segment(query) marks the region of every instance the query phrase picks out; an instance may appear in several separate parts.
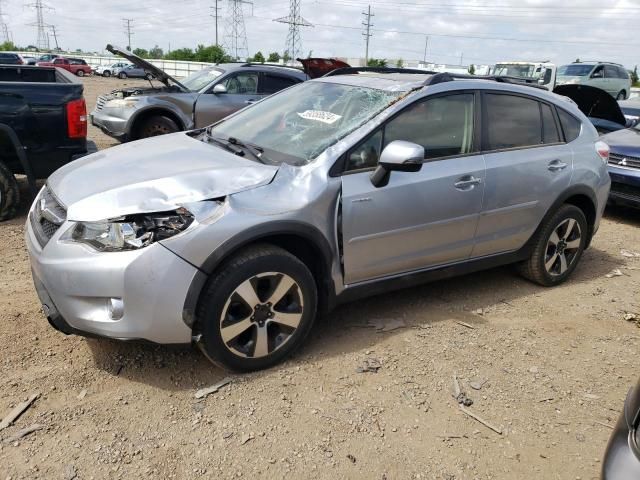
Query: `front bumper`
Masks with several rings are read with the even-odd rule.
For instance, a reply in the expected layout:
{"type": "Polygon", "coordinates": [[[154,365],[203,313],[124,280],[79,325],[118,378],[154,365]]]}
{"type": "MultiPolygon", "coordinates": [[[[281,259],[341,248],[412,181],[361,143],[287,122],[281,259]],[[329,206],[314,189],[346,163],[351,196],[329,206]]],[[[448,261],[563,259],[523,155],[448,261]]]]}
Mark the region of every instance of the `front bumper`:
{"type": "Polygon", "coordinates": [[[614,202],[630,206],[640,207],[640,170],[636,169],[614,166],[609,164],[609,172],[612,183],[610,194],[610,200],[614,202]]]}
{"type": "Polygon", "coordinates": [[[126,142],[130,137],[128,130],[128,118],[123,118],[117,114],[122,113],[120,109],[104,108],[101,110],[93,110],[90,114],[90,120],[91,124],[101,129],[102,132],[122,142],[126,142]]]}
{"type": "Polygon", "coordinates": [[[183,321],[182,312],[189,286],[200,273],[197,269],[158,243],[136,251],[109,253],[98,253],[83,245],[58,241],[60,236],[71,227],[73,222],[65,222],[42,249],[38,243],[29,219],[26,226],[26,241],[36,290],[50,323],[61,332],[113,338],[123,340],[144,340],[165,344],[185,344],[191,342],[192,331],[183,321]]]}

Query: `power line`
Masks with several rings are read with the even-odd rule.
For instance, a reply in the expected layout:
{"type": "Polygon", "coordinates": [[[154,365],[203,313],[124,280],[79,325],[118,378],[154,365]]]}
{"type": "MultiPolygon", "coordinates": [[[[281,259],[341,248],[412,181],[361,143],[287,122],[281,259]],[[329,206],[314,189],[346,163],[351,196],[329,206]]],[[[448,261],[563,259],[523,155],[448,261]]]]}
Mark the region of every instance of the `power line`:
{"type": "Polygon", "coordinates": [[[42,0],[36,0],[35,3],[26,5],[36,10],[36,15],[37,19],[35,23],[29,24],[31,26],[37,26],[38,31],[36,45],[39,50],[49,50],[49,37],[45,29],[50,26],[44,22],[44,16],[43,11],[47,9],[51,10],[51,8],[43,3],[42,0]]]}
{"type": "Polygon", "coordinates": [[[284,23],[289,25],[288,33],[284,53],[284,57],[293,60],[301,56],[302,46],[300,27],[308,27],[313,25],[304,19],[301,14],[301,0],[290,0],[290,10],[288,16],[274,19],[275,22],[284,23]]]}
{"type": "Polygon", "coordinates": [[[367,12],[361,12],[366,18],[366,22],[361,23],[366,27],[366,32],[361,34],[366,38],[365,62],[365,65],[368,65],[369,55],[369,44],[370,38],[373,34],[369,32],[371,32],[371,28],[373,25],[371,22],[371,17],[374,16],[371,12],[371,5],[368,5],[368,9],[367,12]]]}
{"type": "Polygon", "coordinates": [[[128,39],[128,43],[126,49],[130,51],[132,51],[132,45],[131,38],[133,34],[132,31],[132,27],[131,23],[133,22],[133,19],[123,18],[124,25],[125,29],[125,35],[126,33],[128,39]]]}
{"type": "Polygon", "coordinates": [[[228,7],[229,13],[225,33],[225,38],[224,45],[227,51],[231,54],[234,59],[239,60],[241,57],[246,59],[248,56],[248,48],[246,31],[244,19],[243,4],[249,4],[253,6],[253,2],[242,0],[228,0],[228,7]]]}
{"type": "Polygon", "coordinates": [[[219,45],[218,36],[218,28],[219,12],[220,8],[218,5],[219,0],[215,0],[215,6],[211,6],[210,8],[213,12],[212,17],[215,18],[215,45],[217,46],[219,45]]]}

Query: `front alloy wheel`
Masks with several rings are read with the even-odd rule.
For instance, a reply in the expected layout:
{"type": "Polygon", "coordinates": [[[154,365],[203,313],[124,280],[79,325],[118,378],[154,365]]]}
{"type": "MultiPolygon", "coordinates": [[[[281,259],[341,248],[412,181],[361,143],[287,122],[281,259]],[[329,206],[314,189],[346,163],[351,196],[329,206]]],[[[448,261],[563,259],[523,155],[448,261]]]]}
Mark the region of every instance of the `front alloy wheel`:
{"type": "Polygon", "coordinates": [[[199,339],[198,345],[213,363],[234,370],[256,370],[269,367],[279,362],[301,345],[312,327],[316,315],[317,291],[314,278],[305,264],[287,251],[272,245],[263,244],[249,247],[227,260],[211,277],[200,298],[194,330],[199,339]]]}

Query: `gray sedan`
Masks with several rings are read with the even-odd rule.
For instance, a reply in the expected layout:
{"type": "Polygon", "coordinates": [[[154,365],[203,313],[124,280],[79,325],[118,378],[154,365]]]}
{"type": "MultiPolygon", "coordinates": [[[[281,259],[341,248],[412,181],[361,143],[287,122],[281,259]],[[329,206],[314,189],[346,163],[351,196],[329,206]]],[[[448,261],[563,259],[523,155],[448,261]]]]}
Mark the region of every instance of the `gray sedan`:
{"type": "Polygon", "coordinates": [[[143,68],[138,67],[134,65],[128,65],[123,68],[119,69],[117,75],[120,79],[133,78],[145,78],[150,80],[154,78],[152,74],[143,68]]]}

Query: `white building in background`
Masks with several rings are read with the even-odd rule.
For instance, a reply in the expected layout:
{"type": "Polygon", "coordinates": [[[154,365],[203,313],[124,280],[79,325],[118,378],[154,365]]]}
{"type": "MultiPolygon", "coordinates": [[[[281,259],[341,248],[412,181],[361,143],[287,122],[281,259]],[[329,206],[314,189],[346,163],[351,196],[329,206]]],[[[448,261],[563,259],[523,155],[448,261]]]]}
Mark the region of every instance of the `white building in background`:
{"type": "MultiPolygon", "coordinates": [[[[425,62],[418,60],[402,60],[403,67],[408,68],[425,70],[439,72],[446,72],[463,74],[468,73],[469,65],[464,66],[447,64],[438,64],[431,62],[425,62]]],[[[338,59],[343,61],[354,67],[358,67],[365,66],[365,59],[360,57],[338,57],[338,59]]],[[[491,65],[474,65],[476,75],[487,75],[490,73],[491,65]]],[[[397,59],[387,59],[387,65],[390,67],[395,67],[399,60],[397,59]]]]}

